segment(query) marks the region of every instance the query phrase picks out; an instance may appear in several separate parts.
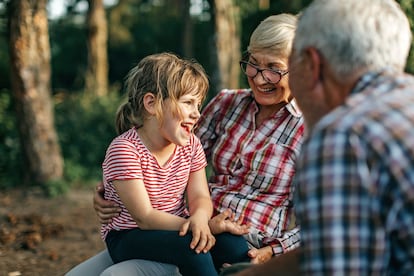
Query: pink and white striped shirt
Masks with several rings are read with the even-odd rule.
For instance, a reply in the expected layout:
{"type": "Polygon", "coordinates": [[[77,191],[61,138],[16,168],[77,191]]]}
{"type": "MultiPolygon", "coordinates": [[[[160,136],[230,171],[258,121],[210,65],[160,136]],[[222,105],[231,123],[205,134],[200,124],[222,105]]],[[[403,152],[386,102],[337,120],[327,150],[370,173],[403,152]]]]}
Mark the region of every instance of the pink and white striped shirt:
{"type": "Polygon", "coordinates": [[[112,183],[115,180],[125,180],[138,179],[143,180],[144,184],[149,196],[153,208],[179,216],[184,217],[188,216],[188,211],[185,204],[185,191],[187,186],[190,173],[204,168],[207,164],[204,152],[199,139],[194,135],[191,136],[186,146],[176,146],[175,152],[166,166],[160,167],[156,159],[142,142],[134,127],[114,139],[107,150],[105,158],[102,166],[103,170],[103,179],[105,190],[105,199],[116,202],[120,206],[122,210],[119,216],[113,218],[109,224],[103,224],[101,228],[101,236],[104,241],[109,231],[114,230],[129,229],[138,227],[120,199],[112,183]]]}

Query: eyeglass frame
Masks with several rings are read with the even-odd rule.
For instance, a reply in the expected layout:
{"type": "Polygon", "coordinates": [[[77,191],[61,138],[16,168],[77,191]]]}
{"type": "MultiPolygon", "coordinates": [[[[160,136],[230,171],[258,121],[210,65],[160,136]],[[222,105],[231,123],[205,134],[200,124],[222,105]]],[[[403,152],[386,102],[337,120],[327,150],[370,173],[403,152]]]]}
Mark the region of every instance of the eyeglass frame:
{"type": "Polygon", "coordinates": [[[266,82],[274,84],[277,84],[282,80],[283,76],[284,76],[289,73],[289,70],[276,70],[268,68],[266,68],[262,69],[255,65],[245,60],[240,60],[239,63],[242,71],[247,77],[251,78],[255,78],[259,72],[260,72],[264,80],[266,80],[266,82]],[[263,75],[263,71],[267,71],[266,70],[271,72],[274,73],[278,74],[280,78],[279,79],[277,82],[272,82],[268,80],[268,78],[263,75]],[[243,65],[248,65],[256,69],[256,74],[253,76],[251,76],[247,75],[247,70],[244,70],[243,65]]]}

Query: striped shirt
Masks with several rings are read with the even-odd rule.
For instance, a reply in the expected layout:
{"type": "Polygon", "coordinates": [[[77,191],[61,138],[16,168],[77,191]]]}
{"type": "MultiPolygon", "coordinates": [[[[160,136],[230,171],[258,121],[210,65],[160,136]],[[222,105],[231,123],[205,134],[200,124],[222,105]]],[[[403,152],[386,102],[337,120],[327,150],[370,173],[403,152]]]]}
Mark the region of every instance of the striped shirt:
{"type": "Polygon", "coordinates": [[[300,217],[303,252],[301,268],[304,275],[413,275],[414,271],[414,77],[390,71],[364,74],[343,105],[338,107],[319,121],[302,147],[302,155],[298,164],[295,199],[298,221],[300,217]]]}
{"type": "Polygon", "coordinates": [[[290,250],[299,245],[299,228],[288,229],[290,217],[292,211],[291,196],[291,188],[292,178],[295,172],[295,164],[302,141],[304,129],[302,116],[294,100],[288,104],[260,126],[255,126],[255,116],[259,109],[250,89],[240,90],[223,90],[204,108],[195,133],[200,139],[213,172],[209,180],[209,185],[216,213],[230,208],[237,216],[244,215],[244,223],[249,222],[256,233],[263,237],[261,246],[280,244],[284,250],[290,250]]]}
{"type": "Polygon", "coordinates": [[[134,127],[114,139],[108,148],[106,154],[102,167],[103,169],[103,179],[105,190],[105,199],[116,202],[120,206],[122,210],[119,216],[113,218],[109,224],[103,224],[101,228],[101,235],[104,240],[109,231],[114,230],[137,228],[137,225],[121,201],[112,183],[115,180],[128,180],[135,179],[142,180],[148,193],[153,208],[179,216],[184,217],[188,216],[188,211],[186,208],[184,195],[187,185],[190,173],[204,168],[207,164],[203,149],[198,138],[193,135],[190,138],[187,146],[176,146],[175,152],[166,166],[160,167],[155,158],[142,142],[134,127]]]}

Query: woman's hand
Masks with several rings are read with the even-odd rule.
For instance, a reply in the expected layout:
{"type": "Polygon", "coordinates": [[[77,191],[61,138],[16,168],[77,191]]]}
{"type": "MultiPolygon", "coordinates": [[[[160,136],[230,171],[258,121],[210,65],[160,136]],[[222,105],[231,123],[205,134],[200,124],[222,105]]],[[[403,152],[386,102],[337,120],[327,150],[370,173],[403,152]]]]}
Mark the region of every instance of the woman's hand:
{"type": "Polygon", "coordinates": [[[254,264],[260,264],[264,263],[272,258],[273,255],[273,251],[271,246],[265,246],[265,247],[258,249],[254,248],[249,250],[248,253],[248,255],[251,259],[251,263],[254,264]]]}
{"type": "Polygon", "coordinates": [[[97,184],[93,198],[93,206],[98,217],[100,222],[101,223],[105,224],[111,222],[112,218],[119,215],[119,214],[121,210],[119,206],[115,203],[104,199],[104,188],[103,183],[98,183],[100,184],[97,184]]]}
{"type": "Polygon", "coordinates": [[[236,221],[235,216],[233,212],[229,209],[217,215],[209,220],[209,226],[213,234],[219,234],[224,232],[228,232],[235,235],[243,235],[249,232],[250,224],[242,224],[244,217],[242,214],[236,221]]]}
{"type": "Polygon", "coordinates": [[[212,234],[208,225],[208,217],[201,214],[196,213],[187,219],[180,229],[179,234],[183,237],[188,231],[192,231],[192,240],[190,244],[190,248],[195,250],[197,254],[202,252],[207,253],[214,245],[216,241],[215,237],[212,234]]]}

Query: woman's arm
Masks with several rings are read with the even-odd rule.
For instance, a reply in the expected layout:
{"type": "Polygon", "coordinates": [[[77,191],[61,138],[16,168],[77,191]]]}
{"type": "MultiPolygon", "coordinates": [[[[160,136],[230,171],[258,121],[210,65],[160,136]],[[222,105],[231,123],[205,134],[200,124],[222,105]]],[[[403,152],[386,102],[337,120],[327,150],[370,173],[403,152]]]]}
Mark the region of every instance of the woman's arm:
{"type": "Polygon", "coordinates": [[[139,228],[146,230],[154,229],[161,230],[179,230],[186,221],[186,219],[169,213],[157,210],[153,208],[144,184],[142,180],[133,179],[135,180],[113,181],[116,190],[121,200],[130,214],[137,224],[139,228]]]}
{"type": "MultiPolygon", "coordinates": [[[[290,230],[285,231],[281,237],[273,238],[273,242],[271,237],[266,240],[267,244],[274,244],[282,249],[279,254],[288,252],[300,246],[300,226],[296,226],[292,229],[288,229],[290,230]]],[[[275,251],[276,255],[279,255],[276,253],[275,251]]]]}
{"type": "Polygon", "coordinates": [[[99,219],[100,223],[106,224],[111,222],[113,218],[119,215],[121,211],[121,209],[118,205],[118,204],[112,201],[104,199],[104,186],[102,182],[101,182],[97,184],[95,188],[95,192],[93,196],[93,206],[97,215],[99,219]]]}

